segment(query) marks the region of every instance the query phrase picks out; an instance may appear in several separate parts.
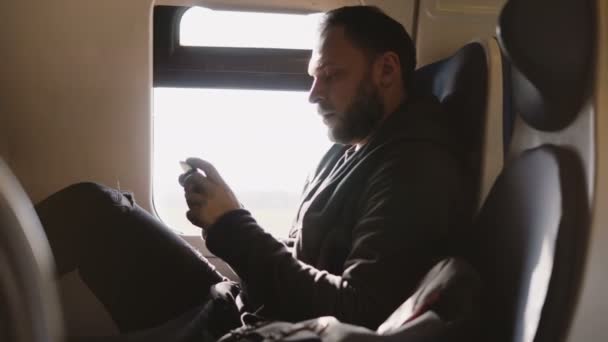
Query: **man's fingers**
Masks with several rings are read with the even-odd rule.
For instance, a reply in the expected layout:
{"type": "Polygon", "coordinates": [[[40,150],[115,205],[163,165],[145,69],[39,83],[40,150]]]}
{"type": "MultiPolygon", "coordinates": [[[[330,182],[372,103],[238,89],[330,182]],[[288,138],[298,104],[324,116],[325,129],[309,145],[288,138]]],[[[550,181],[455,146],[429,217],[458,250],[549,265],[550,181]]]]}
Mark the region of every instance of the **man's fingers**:
{"type": "Polygon", "coordinates": [[[338,323],[339,322],[335,317],[331,316],[325,316],[318,318],[314,324],[313,325],[313,329],[318,335],[322,335],[327,329],[330,325],[334,325],[338,323]]]}
{"type": "Polygon", "coordinates": [[[195,207],[199,207],[205,204],[207,200],[205,196],[194,192],[187,192],[185,195],[186,201],[188,205],[189,208],[195,207]]]}
{"type": "Polygon", "coordinates": [[[194,172],[187,176],[184,180],[184,188],[187,193],[190,192],[202,193],[209,192],[210,186],[212,186],[209,179],[198,172],[194,172]]]}
{"type": "Polygon", "coordinates": [[[209,179],[220,184],[225,184],[219,173],[214,166],[210,163],[204,160],[197,158],[189,158],[185,161],[190,165],[203,171],[209,179]]]}
{"type": "Polygon", "coordinates": [[[180,174],[180,175],[178,178],[178,182],[183,188],[185,185],[185,180],[192,174],[196,172],[196,170],[191,171],[180,174]]]}
{"type": "Polygon", "coordinates": [[[198,226],[201,224],[195,212],[191,210],[190,210],[186,212],[186,216],[187,218],[193,225],[198,226]]]}

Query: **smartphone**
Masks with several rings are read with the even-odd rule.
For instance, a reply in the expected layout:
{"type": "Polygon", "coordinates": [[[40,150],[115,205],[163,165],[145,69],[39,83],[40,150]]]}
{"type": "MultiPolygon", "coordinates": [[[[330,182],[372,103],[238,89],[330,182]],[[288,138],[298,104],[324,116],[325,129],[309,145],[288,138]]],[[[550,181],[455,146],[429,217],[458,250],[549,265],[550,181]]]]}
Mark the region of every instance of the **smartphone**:
{"type": "Polygon", "coordinates": [[[179,161],[181,167],[185,173],[187,173],[195,169],[191,166],[191,165],[184,161],[179,161]]]}
{"type": "Polygon", "coordinates": [[[180,165],[184,172],[183,177],[182,175],[179,179],[179,182],[181,186],[184,186],[184,180],[191,174],[197,171],[195,170],[198,170],[186,162],[184,161],[179,161],[180,165]]]}

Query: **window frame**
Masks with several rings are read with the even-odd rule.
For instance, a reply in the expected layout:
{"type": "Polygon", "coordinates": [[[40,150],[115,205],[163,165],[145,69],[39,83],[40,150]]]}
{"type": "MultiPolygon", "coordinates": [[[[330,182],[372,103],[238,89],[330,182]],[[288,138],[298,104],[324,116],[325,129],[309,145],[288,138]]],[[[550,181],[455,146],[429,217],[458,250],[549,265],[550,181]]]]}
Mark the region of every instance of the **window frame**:
{"type": "Polygon", "coordinates": [[[216,47],[183,46],[179,45],[179,29],[182,16],[190,7],[158,5],[153,8],[153,87],[210,88],[282,90],[288,90],[307,91],[311,87],[313,79],[306,71],[311,54],[311,50],[262,48],[216,47]]]}

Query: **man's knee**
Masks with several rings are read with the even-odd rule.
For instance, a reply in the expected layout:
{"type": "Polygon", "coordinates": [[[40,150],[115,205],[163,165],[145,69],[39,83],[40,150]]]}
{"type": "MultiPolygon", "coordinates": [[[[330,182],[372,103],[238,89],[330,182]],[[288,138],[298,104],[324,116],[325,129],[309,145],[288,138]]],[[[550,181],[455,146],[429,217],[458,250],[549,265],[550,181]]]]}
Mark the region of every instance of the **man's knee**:
{"type": "Polygon", "coordinates": [[[118,226],[114,224],[119,217],[132,209],[133,203],[120,191],[92,182],[83,182],[71,185],[55,193],[36,205],[36,211],[44,229],[56,259],[59,273],[62,274],[82,265],[84,255],[90,260],[101,254],[96,247],[104,239],[113,238],[119,234],[118,226]]]}
{"type": "Polygon", "coordinates": [[[65,203],[65,204],[70,203],[76,207],[87,206],[101,208],[105,206],[127,208],[132,208],[134,204],[132,194],[127,192],[123,192],[98,183],[90,182],[79,182],[71,185],[61,190],[53,195],[49,199],[53,198],[58,201],[65,203]]]}

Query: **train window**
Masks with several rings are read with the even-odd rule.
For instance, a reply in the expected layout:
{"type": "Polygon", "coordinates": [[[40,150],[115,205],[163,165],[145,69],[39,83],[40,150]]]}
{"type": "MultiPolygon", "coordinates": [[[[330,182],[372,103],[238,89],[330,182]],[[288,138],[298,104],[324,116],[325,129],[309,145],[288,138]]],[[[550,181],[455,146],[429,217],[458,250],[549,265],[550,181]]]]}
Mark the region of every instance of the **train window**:
{"type": "Polygon", "coordinates": [[[309,49],[312,45],[315,34],[314,28],[318,19],[318,14],[307,15],[272,13],[225,11],[217,11],[201,7],[189,8],[183,15],[180,24],[179,43],[184,46],[244,47],[255,48],[300,49],[309,49]]]}
{"type": "MultiPolygon", "coordinates": [[[[306,61],[311,51],[286,41],[285,46],[291,50],[281,48],[278,37],[269,50],[268,40],[259,42],[262,48],[251,46],[225,49],[225,45],[236,45],[230,26],[242,33],[242,26],[228,20],[241,20],[241,14],[227,13],[222,19],[222,24],[226,29],[217,30],[191,23],[199,15],[209,15],[209,10],[186,10],[183,14],[176,39],[157,39],[157,19],[161,18],[155,11],[155,40],[153,133],[154,137],[153,166],[153,199],[157,215],[171,227],[187,235],[198,235],[201,231],[189,223],[185,217],[187,209],[182,190],[176,180],[181,171],[177,162],[191,156],[201,157],[213,163],[244,205],[267,231],[278,237],[286,237],[296,212],[303,183],[308,173],[330,145],[325,128],[317,116],[314,106],[307,102],[307,89],[311,82],[306,73],[306,61]],[[207,29],[214,33],[213,41],[195,41],[197,35],[204,35],[207,29]],[[221,47],[192,47],[183,44],[221,45],[223,36],[227,43],[221,47]],[[168,41],[180,42],[163,52],[161,46],[168,41]],[[265,60],[274,59],[283,63],[272,63],[274,69],[263,66],[265,60]],[[224,61],[215,69],[214,62],[224,61]]],[[[290,26],[288,21],[281,25],[281,33],[291,37],[303,37],[316,28],[313,22],[308,27],[300,23],[290,26]]],[[[261,23],[268,20],[268,14],[247,13],[248,19],[255,27],[255,14],[261,23]]]]}

